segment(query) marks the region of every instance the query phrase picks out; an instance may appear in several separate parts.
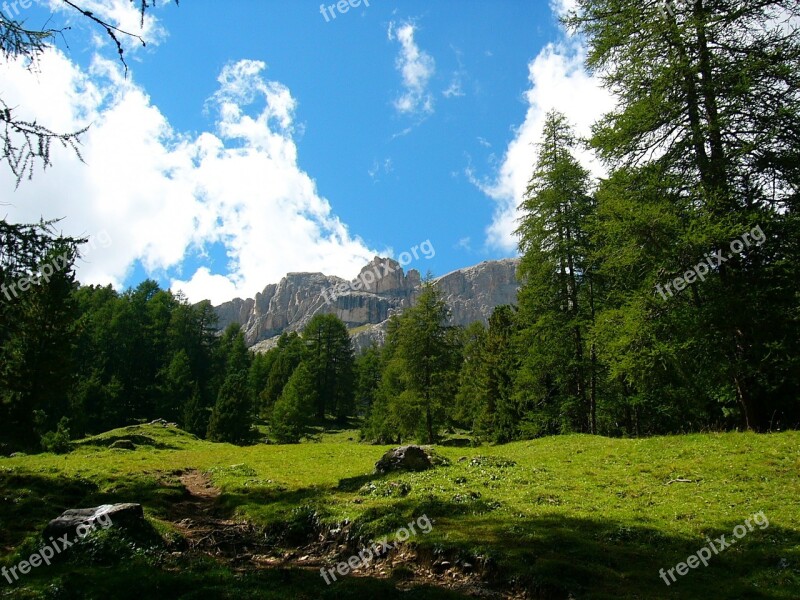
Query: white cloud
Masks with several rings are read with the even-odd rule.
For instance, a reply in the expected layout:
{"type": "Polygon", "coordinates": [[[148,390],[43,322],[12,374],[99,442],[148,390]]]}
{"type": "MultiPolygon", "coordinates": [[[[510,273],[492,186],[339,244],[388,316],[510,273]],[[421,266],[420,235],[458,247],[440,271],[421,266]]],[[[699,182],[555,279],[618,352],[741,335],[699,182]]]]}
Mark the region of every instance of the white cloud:
{"type": "Polygon", "coordinates": [[[453,72],[450,85],[442,93],[446,99],[463,97],[466,95],[463,89],[463,81],[467,75],[462,59],[463,52],[459,49],[451,45],[451,48],[459,65],[458,69],[453,72]]]}
{"type": "MultiPolygon", "coordinates": [[[[524,95],[528,108],[524,122],[515,131],[514,138],[509,144],[499,168],[491,177],[483,179],[476,178],[473,167],[467,170],[467,176],[496,203],[493,220],[486,230],[486,242],[489,247],[506,252],[514,252],[518,241],[514,233],[519,215],[518,209],[530,179],[536,158],[534,145],[539,142],[545,117],[550,110],[555,109],[565,114],[575,128],[578,135],[588,137],[593,123],[603,114],[613,109],[614,105],[611,95],[601,87],[598,79],[589,75],[584,68],[586,48],[578,38],[573,37],[557,44],[549,44],[528,64],[530,88],[524,95]]],[[[602,166],[587,152],[579,152],[578,157],[597,177],[603,174],[602,166]]],[[[551,6],[560,14],[576,5],[575,0],[552,0],[551,6]]]]}
{"type": "Polygon", "coordinates": [[[463,92],[462,85],[459,75],[454,75],[449,87],[442,92],[443,96],[447,98],[458,97],[462,97],[466,94],[463,92]]]}
{"type": "MultiPolygon", "coordinates": [[[[82,0],[75,4],[98,19],[116,27],[123,32],[137,36],[145,40],[148,46],[158,45],[166,39],[167,32],[155,15],[152,7],[146,11],[143,20],[138,1],[135,3],[130,0],[82,0]]],[[[94,39],[100,46],[114,43],[104,30],[98,25],[61,0],[47,0],[48,6],[52,11],[60,13],[66,16],[72,24],[90,28],[94,31],[94,39]]],[[[143,47],[141,41],[118,31],[114,33],[127,54],[143,47]]],[[[171,3],[171,0],[161,0],[162,5],[171,3]]]]}
{"type": "Polygon", "coordinates": [[[575,12],[578,7],[578,0],[550,0],[550,9],[559,17],[565,16],[571,12],[575,12]]]}
{"type": "Polygon", "coordinates": [[[309,175],[298,166],[293,127],[296,102],[284,84],[264,79],[265,63],[244,60],[225,67],[219,77],[219,89],[206,106],[216,119],[216,131],[190,135],[177,133],[131,76],[123,77],[118,63],[97,59],[87,74],[57,50],[43,54],[40,73],[32,76],[20,61],[0,64],[4,98],[9,105],[21,107],[18,116],[33,115],[56,131],[69,131],[93,123],[83,142],[84,165],[70,152],[54,147],[53,166],[13,192],[15,183],[7,168],[0,169],[0,186],[6,190],[6,213],[10,221],[27,222],[66,216],[59,226],[67,235],[95,235],[106,231],[111,241],[108,248],[95,248],[79,268],[79,279],[86,283],[111,283],[119,288],[137,260],[155,277],[178,272],[191,253],[201,258],[198,269],[174,278],[172,288],[184,290],[193,302],[209,297],[215,304],[237,296],[250,297],[290,271],[319,271],[351,277],[377,253],[347,231],[309,175]],[[223,244],[229,264],[213,272],[202,259],[211,244],[223,244]]]}
{"type": "Polygon", "coordinates": [[[400,42],[401,48],[396,61],[396,68],[402,74],[404,92],[395,100],[394,105],[397,111],[403,114],[429,114],[433,112],[433,97],[428,88],[431,79],[435,72],[435,62],[432,56],[420,49],[415,40],[416,25],[406,22],[396,27],[394,22],[389,24],[388,35],[389,40],[400,42]]]}

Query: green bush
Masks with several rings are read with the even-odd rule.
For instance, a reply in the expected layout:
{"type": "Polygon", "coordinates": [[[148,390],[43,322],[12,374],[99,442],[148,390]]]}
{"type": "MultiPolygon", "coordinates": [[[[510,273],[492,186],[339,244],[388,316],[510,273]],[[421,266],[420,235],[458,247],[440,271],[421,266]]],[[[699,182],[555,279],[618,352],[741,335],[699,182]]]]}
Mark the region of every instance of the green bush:
{"type": "Polygon", "coordinates": [[[58,423],[56,431],[47,432],[40,437],[40,444],[43,451],[58,454],[65,454],[71,451],[72,447],[70,440],[69,421],[68,417],[63,417],[58,423]]]}

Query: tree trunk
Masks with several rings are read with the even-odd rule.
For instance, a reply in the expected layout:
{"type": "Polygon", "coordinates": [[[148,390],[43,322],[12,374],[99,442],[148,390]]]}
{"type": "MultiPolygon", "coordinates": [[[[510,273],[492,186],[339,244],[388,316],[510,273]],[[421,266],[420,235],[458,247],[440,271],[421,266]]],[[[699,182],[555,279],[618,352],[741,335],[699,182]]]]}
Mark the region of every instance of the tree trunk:
{"type": "Polygon", "coordinates": [[[426,408],[426,421],[428,437],[428,443],[432,444],[434,443],[432,415],[430,405],[428,401],[426,408]]]}

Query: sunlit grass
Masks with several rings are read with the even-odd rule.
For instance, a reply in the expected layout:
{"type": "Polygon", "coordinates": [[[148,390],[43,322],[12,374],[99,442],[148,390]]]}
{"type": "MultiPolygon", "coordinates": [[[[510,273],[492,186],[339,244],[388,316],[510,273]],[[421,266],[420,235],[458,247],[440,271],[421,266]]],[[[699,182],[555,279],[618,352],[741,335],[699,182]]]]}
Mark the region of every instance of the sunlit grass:
{"type": "Polygon", "coordinates": [[[143,503],[152,518],[162,518],[170,504],[183,496],[175,473],[188,469],[205,470],[223,493],[221,502],[233,515],[270,529],[313,514],[318,520],[332,524],[350,523],[363,540],[391,534],[414,517],[427,514],[435,524],[432,533],[411,540],[424,552],[456,555],[475,563],[492,565],[490,572],[505,580],[513,579],[546,597],[605,598],[701,598],[800,598],[800,434],[795,432],[767,435],[740,433],[692,435],[634,440],[574,435],[477,448],[437,447],[452,464],[426,472],[390,475],[382,478],[372,475],[374,464],[387,448],[355,443],[357,432],[348,429],[318,436],[318,442],[289,446],[259,445],[244,448],[201,441],[176,429],[144,426],[110,432],[79,445],[71,454],[0,459],[4,555],[68,505],[131,501],[143,503]],[[726,534],[759,510],[769,518],[769,528],[754,530],[706,567],[693,570],[668,589],[658,576],[659,568],[669,569],[706,544],[705,537],[726,534]],[[132,435],[148,436],[153,442],[134,451],[109,449],[98,444],[105,440],[132,435]]]}

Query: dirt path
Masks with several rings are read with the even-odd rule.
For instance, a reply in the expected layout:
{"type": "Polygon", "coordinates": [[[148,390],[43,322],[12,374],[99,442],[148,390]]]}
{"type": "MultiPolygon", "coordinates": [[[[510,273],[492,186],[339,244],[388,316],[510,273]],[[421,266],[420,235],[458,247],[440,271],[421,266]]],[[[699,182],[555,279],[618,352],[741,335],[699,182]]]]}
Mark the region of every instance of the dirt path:
{"type": "MultiPolygon", "coordinates": [[[[322,542],[280,553],[268,543],[263,534],[249,523],[225,518],[218,502],[222,492],[213,486],[208,475],[196,470],[188,470],[179,474],[179,479],[186,491],[186,499],[174,505],[169,519],[186,539],[189,553],[200,553],[212,556],[229,564],[231,568],[241,571],[271,568],[297,568],[318,571],[335,563],[336,544],[322,542]]],[[[524,595],[509,594],[488,589],[478,577],[430,567],[423,568],[416,564],[417,558],[413,552],[402,549],[351,574],[357,576],[388,578],[397,567],[407,568],[413,575],[397,586],[404,589],[423,584],[447,588],[477,598],[493,599],[524,598],[524,595]]]]}
{"type": "Polygon", "coordinates": [[[250,523],[231,520],[224,517],[218,502],[221,493],[219,489],[214,487],[206,474],[196,470],[189,470],[180,474],[179,478],[187,493],[187,499],[174,505],[169,518],[187,541],[189,551],[205,553],[236,562],[249,559],[255,551],[267,544],[250,523]]]}
{"type": "Polygon", "coordinates": [[[220,490],[214,487],[208,476],[196,470],[191,470],[180,475],[180,481],[184,486],[189,494],[194,498],[200,501],[209,502],[217,499],[221,494],[220,490]]]}

